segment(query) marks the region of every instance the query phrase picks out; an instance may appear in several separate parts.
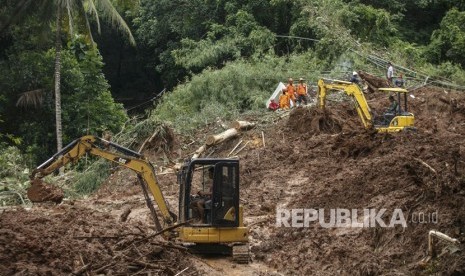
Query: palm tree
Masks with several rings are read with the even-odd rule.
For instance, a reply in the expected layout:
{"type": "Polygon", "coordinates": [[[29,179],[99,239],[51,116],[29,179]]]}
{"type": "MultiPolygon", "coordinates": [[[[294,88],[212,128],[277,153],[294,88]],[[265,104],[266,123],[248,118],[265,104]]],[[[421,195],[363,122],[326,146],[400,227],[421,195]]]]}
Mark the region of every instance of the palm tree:
{"type": "MultiPolygon", "coordinates": [[[[0,25],[0,34],[9,26],[19,21],[32,9],[40,9],[45,18],[44,22],[52,21],[53,15],[56,22],[55,45],[54,93],[55,97],[56,136],[57,142],[57,150],[60,151],[62,147],[61,92],[61,46],[62,48],[61,36],[63,23],[63,12],[67,13],[68,20],[67,22],[70,35],[74,35],[75,27],[74,20],[78,18],[83,21],[85,26],[84,31],[88,36],[94,46],[89,19],[89,15],[93,17],[96,24],[98,32],[100,32],[100,17],[107,19],[111,22],[113,26],[127,35],[131,44],[135,46],[135,40],[127,24],[115,8],[110,0],[19,0],[15,7],[12,16],[5,22],[0,25]],[[51,12],[51,8],[55,11],[55,15],[51,12]]],[[[37,89],[28,93],[23,93],[22,97],[33,97],[37,98],[37,89]]],[[[29,100],[21,99],[17,103],[26,102],[30,102],[29,100]]],[[[138,0],[132,1],[137,4],[138,0]]]]}

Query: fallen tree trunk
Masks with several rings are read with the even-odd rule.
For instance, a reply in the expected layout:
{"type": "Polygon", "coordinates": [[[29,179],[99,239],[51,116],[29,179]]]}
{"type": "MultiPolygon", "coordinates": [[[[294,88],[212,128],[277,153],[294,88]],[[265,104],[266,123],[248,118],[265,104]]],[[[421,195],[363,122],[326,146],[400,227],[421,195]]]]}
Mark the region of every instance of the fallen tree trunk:
{"type": "Polygon", "coordinates": [[[231,128],[219,134],[215,135],[208,136],[206,140],[206,145],[209,146],[215,145],[230,139],[237,136],[239,133],[237,129],[233,128],[231,128]]]}
{"type": "Polygon", "coordinates": [[[255,127],[255,123],[250,122],[246,121],[234,121],[231,125],[231,127],[236,129],[239,130],[248,130],[254,127],[255,127]]]}

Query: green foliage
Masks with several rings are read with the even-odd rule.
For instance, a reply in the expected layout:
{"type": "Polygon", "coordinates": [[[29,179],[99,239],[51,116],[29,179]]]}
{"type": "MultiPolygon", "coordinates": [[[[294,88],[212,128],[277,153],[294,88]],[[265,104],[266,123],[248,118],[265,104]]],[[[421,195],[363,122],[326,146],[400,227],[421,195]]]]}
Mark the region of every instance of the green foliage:
{"type": "Polygon", "coordinates": [[[108,161],[102,160],[97,160],[90,165],[85,171],[81,172],[75,172],[70,178],[68,186],[73,187],[70,189],[78,195],[86,195],[95,192],[110,174],[111,165],[108,161]]]}
{"type": "MultiPolygon", "coordinates": [[[[53,49],[48,51],[26,51],[16,52],[13,45],[9,56],[0,62],[0,88],[7,104],[1,111],[0,115],[3,120],[1,124],[3,131],[22,138],[23,142],[19,147],[25,152],[30,154],[36,164],[46,159],[55,152],[54,116],[53,89],[53,63],[55,53],[53,49]],[[40,90],[40,104],[35,107],[20,107],[15,104],[24,91],[40,90]]],[[[88,133],[99,134],[104,130],[118,131],[127,118],[122,105],[114,103],[109,90],[109,86],[102,72],[103,62],[97,50],[87,46],[81,47],[79,52],[64,49],[62,53],[62,106],[65,143],[88,133]]]]}
{"type": "Polygon", "coordinates": [[[167,88],[171,88],[190,75],[191,71],[199,72],[208,67],[221,67],[227,61],[235,60],[240,57],[248,57],[265,52],[269,52],[274,47],[279,53],[288,52],[289,45],[281,41],[275,46],[274,33],[285,34],[289,31],[296,5],[293,1],[267,1],[263,0],[245,1],[210,1],[198,0],[192,1],[142,0],[140,14],[134,21],[137,37],[146,53],[144,62],[158,71],[167,88]]]}
{"type": "Polygon", "coordinates": [[[237,59],[241,57],[249,57],[255,55],[260,55],[268,53],[272,48],[274,44],[274,35],[267,29],[261,26],[257,23],[252,15],[245,11],[239,10],[236,14],[228,16],[225,25],[212,24],[206,38],[197,42],[191,39],[183,39],[181,42],[181,48],[172,52],[177,64],[182,66],[187,69],[193,70],[198,72],[209,66],[220,67],[224,62],[237,59]]]}
{"type": "Polygon", "coordinates": [[[73,93],[64,97],[63,104],[63,118],[65,122],[69,122],[65,128],[69,140],[75,139],[77,136],[90,133],[95,134],[101,133],[105,130],[109,130],[116,133],[127,119],[127,117],[121,104],[115,103],[109,90],[109,86],[101,70],[103,66],[102,60],[96,49],[90,48],[83,56],[79,56],[81,60],[78,65],[79,71],[77,73],[79,78],[78,83],[79,89],[75,89],[73,93]]]}
{"type": "Polygon", "coordinates": [[[420,67],[427,62],[424,56],[425,47],[411,43],[400,40],[397,40],[391,44],[390,51],[392,53],[394,60],[395,60],[406,67],[411,68],[420,67]]]}
{"type": "Polygon", "coordinates": [[[20,204],[21,202],[16,194],[4,193],[5,191],[18,193],[24,197],[26,193],[26,189],[29,184],[29,171],[23,156],[18,148],[1,144],[0,149],[0,205],[5,205],[20,204]],[[10,196],[6,197],[3,197],[4,194],[10,196]]]}
{"type": "Polygon", "coordinates": [[[461,12],[457,9],[453,8],[447,13],[442,20],[439,29],[434,31],[431,38],[431,42],[428,48],[428,52],[427,53],[434,62],[439,63],[449,60],[454,61],[465,67],[465,12],[461,12]]]}
{"type": "Polygon", "coordinates": [[[20,183],[27,181],[28,177],[28,171],[26,167],[25,161],[18,148],[13,146],[9,146],[1,145],[0,162],[0,179],[5,182],[14,181],[20,181],[20,183]]]}
{"type": "Polygon", "coordinates": [[[317,74],[308,72],[317,72],[321,62],[309,53],[302,55],[294,56],[287,58],[281,58],[266,56],[258,61],[250,61],[240,60],[228,63],[220,70],[208,69],[193,77],[191,81],[176,87],[174,91],[164,96],[162,101],[152,113],[152,117],[163,122],[168,122],[181,132],[193,131],[198,127],[209,123],[219,118],[227,120],[235,117],[239,114],[251,110],[265,110],[265,102],[274,90],[280,80],[285,82],[288,77],[303,77],[317,79],[317,74]]]}
{"type": "Polygon", "coordinates": [[[382,45],[387,45],[391,37],[396,33],[396,29],[392,22],[390,14],[385,10],[381,9],[377,9],[371,6],[360,4],[361,5],[356,5],[347,13],[343,14],[342,20],[345,26],[352,30],[353,34],[363,41],[372,42],[382,45]]]}
{"type": "Polygon", "coordinates": [[[459,85],[465,86],[465,72],[461,66],[451,62],[445,62],[438,65],[426,64],[420,69],[431,77],[441,80],[445,79],[459,85]]]}

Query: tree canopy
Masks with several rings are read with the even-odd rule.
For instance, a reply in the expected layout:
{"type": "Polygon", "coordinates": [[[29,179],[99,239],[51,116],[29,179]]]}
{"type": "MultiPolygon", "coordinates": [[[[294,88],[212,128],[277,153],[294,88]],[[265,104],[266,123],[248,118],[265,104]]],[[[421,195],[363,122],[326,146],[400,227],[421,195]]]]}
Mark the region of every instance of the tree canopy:
{"type": "Polygon", "coordinates": [[[54,19],[55,5],[76,8],[62,14],[67,23],[61,36],[63,73],[62,80],[64,137],[66,141],[87,133],[98,134],[107,130],[118,132],[128,117],[123,107],[147,117],[170,122],[188,121],[193,125],[218,116],[227,116],[259,109],[266,96],[277,82],[291,76],[317,77],[323,72],[368,68],[382,75],[384,69],[367,62],[366,56],[375,55],[409,68],[415,68],[432,76],[443,77],[460,84],[465,84],[463,69],[465,62],[465,1],[439,1],[320,0],[300,0],[296,1],[274,0],[230,1],[214,0],[139,0],[61,0],[21,1],[5,0],[0,5],[0,137],[7,144],[14,144],[36,161],[44,159],[53,152],[53,93],[54,19]],[[151,99],[165,87],[168,92],[152,113],[144,114],[144,108],[150,107],[151,99]],[[127,39],[122,33],[135,34],[127,39]],[[118,30],[111,29],[114,24],[119,26],[118,30]]]}

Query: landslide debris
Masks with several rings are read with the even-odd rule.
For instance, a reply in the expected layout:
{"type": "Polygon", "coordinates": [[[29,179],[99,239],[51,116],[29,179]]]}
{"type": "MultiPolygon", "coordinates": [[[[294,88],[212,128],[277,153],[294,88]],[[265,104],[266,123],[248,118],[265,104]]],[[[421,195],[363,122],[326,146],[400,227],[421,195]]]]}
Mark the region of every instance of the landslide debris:
{"type": "MultiPolygon", "coordinates": [[[[92,275],[104,274],[109,275],[127,275],[139,273],[146,275],[174,275],[189,266],[185,252],[176,249],[160,239],[153,238],[138,242],[150,234],[151,229],[142,223],[123,223],[106,212],[102,212],[86,208],[80,204],[90,205],[90,202],[72,205],[62,204],[53,208],[36,206],[30,211],[21,210],[13,211],[6,211],[0,214],[0,269],[3,275],[84,275],[88,273],[92,275]]],[[[196,270],[191,267],[182,275],[197,275],[196,270]]]]}
{"type": "MultiPolygon", "coordinates": [[[[214,148],[209,152],[211,157],[225,157],[240,139],[250,143],[240,154],[240,189],[245,221],[250,227],[250,242],[254,262],[251,267],[258,263],[287,275],[463,275],[465,271],[465,208],[465,100],[465,94],[427,87],[413,91],[414,98],[409,97],[410,111],[415,114],[417,133],[378,134],[364,130],[351,103],[329,102],[324,112],[315,108],[300,108],[293,110],[288,118],[243,133],[240,137],[214,148]],[[288,228],[276,227],[276,208],[349,209],[384,208],[388,210],[401,209],[408,221],[407,227],[325,228],[314,222],[305,228],[288,228]],[[433,228],[461,241],[456,248],[444,242],[436,243],[439,256],[424,265],[420,263],[427,255],[427,234],[433,228]],[[437,221],[414,222],[411,218],[423,214],[437,213],[437,221]]],[[[127,197],[143,197],[132,172],[122,170],[116,172],[96,195],[99,201],[106,199],[121,202],[120,210],[138,205],[140,209],[132,209],[127,218],[120,221],[122,211],[116,216],[77,206],[60,205],[51,209],[43,207],[35,212],[13,211],[0,214],[0,269],[7,274],[22,272],[26,274],[68,274],[91,262],[90,274],[101,266],[112,264],[101,273],[125,274],[137,273],[144,269],[154,273],[170,275],[168,267],[173,271],[179,271],[193,264],[187,262],[183,252],[165,246],[158,240],[123,251],[128,258],[118,259],[115,265],[110,261],[120,254],[129,241],[150,231],[149,212],[142,201],[128,202],[127,197]],[[161,253],[150,253],[153,247],[164,249],[161,253]],[[101,236],[101,238],[75,238],[84,235],[101,236]],[[158,265],[160,269],[142,265],[142,263],[158,265]],[[147,223],[140,219],[142,212],[147,223]]],[[[178,189],[175,174],[162,174],[159,181],[172,206],[176,206],[178,189]]],[[[375,92],[367,96],[372,110],[381,112],[388,106],[387,95],[375,92]]],[[[192,153],[199,145],[194,143],[188,148],[183,148],[184,153],[192,153]]],[[[225,269],[219,272],[225,274],[234,273],[236,268],[225,269]]],[[[203,142],[206,131],[194,139],[203,142]]],[[[195,138],[189,137],[183,144],[188,144],[195,138]]],[[[90,201],[82,203],[101,208],[90,201]]],[[[185,275],[198,273],[189,269],[185,275]]],[[[266,271],[255,274],[267,275],[266,271]]],[[[155,152],[151,159],[157,159],[155,152]]]]}
{"type": "Polygon", "coordinates": [[[29,189],[28,187],[27,194],[28,198],[33,202],[46,202],[48,201],[58,203],[62,202],[64,195],[63,190],[56,186],[44,182],[43,180],[37,178],[32,180],[31,181],[31,185],[29,189]]]}
{"type": "MultiPolygon", "coordinates": [[[[343,129],[339,132],[330,127],[319,132],[312,125],[312,120],[319,120],[319,112],[311,110],[294,110],[288,120],[282,121],[264,133],[267,138],[266,148],[251,149],[241,157],[242,199],[245,203],[245,217],[251,218],[251,241],[254,258],[287,275],[384,275],[403,274],[428,275],[432,273],[442,273],[446,275],[463,275],[465,271],[465,219],[465,123],[465,115],[462,108],[465,103],[465,95],[437,88],[425,87],[412,92],[415,98],[410,97],[410,112],[415,113],[417,133],[378,134],[364,130],[356,114],[350,115],[350,105],[332,102],[327,107],[330,122],[336,121],[343,129]],[[388,209],[390,215],[396,209],[401,209],[408,223],[406,228],[398,226],[391,228],[372,227],[368,228],[324,228],[315,222],[304,228],[276,227],[276,208],[306,208],[326,210],[326,221],[329,221],[329,209],[339,208],[350,209],[388,209]],[[462,245],[455,246],[442,242],[437,243],[438,257],[424,265],[421,261],[428,255],[428,231],[434,229],[460,240],[462,245]],[[427,216],[422,222],[417,221],[419,216],[427,216]],[[437,214],[437,221],[430,220],[433,214],[437,214]]],[[[374,93],[370,95],[370,106],[381,111],[387,106],[386,94],[374,93]]],[[[384,219],[388,221],[391,217],[387,214],[384,219]]]]}
{"type": "Polygon", "coordinates": [[[293,110],[290,114],[288,121],[288,127],[294,132],[301,133],[312,133],[316,134],[325,133],[337,133],[341,131],[343,123],[341,119],[336,117],[330,110],[323,110],[315,107],[313,108],[297,108],[293,110]]]}

